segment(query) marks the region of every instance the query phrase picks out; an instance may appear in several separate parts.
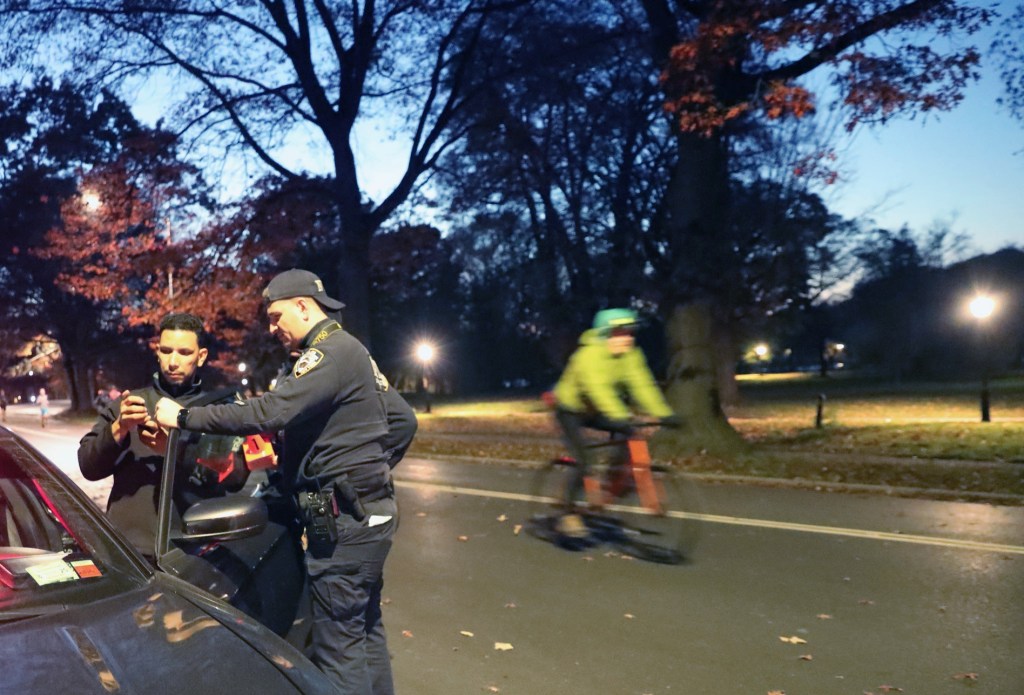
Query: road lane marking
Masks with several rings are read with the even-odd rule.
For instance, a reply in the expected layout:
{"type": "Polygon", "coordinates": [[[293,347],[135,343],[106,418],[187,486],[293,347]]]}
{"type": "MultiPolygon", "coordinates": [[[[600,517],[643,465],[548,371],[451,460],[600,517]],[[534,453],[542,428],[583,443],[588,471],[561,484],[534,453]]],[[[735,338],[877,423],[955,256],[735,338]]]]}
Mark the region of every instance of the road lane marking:
{"type": "MultiPolygon", "coordinates": [[[[1024,555],[1024,546],[899,533],[826,526],[718,515],[673,511],[668,514],[674,518],[698,520],[711,523],[837,536],[961,549],[1024,555]]],[[[395,486],[515,501],[541,503],[554,500],[521,493],[496,491],[417,481],[395,480],[395,486]]],[[[637,509],[614,505],[612,509],[618,511],[638,511],[637,509]]]]}

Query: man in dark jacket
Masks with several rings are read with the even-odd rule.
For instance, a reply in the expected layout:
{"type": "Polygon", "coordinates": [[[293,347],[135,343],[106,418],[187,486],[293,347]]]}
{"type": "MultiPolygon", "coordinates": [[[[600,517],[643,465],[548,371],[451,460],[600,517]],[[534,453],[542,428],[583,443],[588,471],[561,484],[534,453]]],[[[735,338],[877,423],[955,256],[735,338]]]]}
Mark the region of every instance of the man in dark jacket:
{"type": "MultiPolygon", "coordinates": [[[[159,340],[156,350],[159,367],[150,386],[125,392],[102,408],[95,426],[81,439],[78,454],[80,469],[86,479],[94,481],[113,476],[113,482],[107,505],[107,516],[140,552],[149,557],[153,557],[160,481],[168,434],[158,427],[151,414],[158,400],[166,395],[184,403],[215,400],[233,400],[238,397],[229,390],[214,395],[204,391],[197,372],[207,358],[207,348],[203,347],[203,323],[199,317],[184,312],[166,316],[159,326],[159,340]]],[[[245,481],[246,471],[243,461],[236,461],[234,453],[242,443],[234,438],[197,438],[185,446],[184,460],[189,464],[177,467],[175,486],[175,512],[180,513],[198,499],[221,495],[226,491],[239,489],[245,481]],[[196,463],[197,454],[205,464],[196,463]]]]}
{"type": "Polygon", "coordinates": [[[398,522],[390,469],[394,451],[403,453],[416,427],[409,408],[393,408],[398,399],[363,345],[326,314],[345,306],[327,295],[319,277],[305,270],[289,270],[274,277],[263,293],[270,330],[291,351],[300,353],[290,372],[278,379],[273,389],[243,403],[192,408],[166,397],[157,404],[156,419],[162,426],[224,434],[242,434],[283,431],[283,451],[279,458],[280,491],[296,494],[305,511],[306,562],[313,602],[312,660],[338,684],[340,692],[362,695],[390,695],[394,689],[380,605],[384,566],[398,522]],[[389,427],[388,410],[398,419],[389,427]]]}

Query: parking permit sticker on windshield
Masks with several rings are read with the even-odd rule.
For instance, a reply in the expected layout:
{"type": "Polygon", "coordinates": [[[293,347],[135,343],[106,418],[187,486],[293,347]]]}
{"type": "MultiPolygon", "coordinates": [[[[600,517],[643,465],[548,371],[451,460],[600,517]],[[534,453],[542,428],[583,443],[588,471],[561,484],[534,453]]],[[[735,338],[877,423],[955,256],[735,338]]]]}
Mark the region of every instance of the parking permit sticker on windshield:
{"type": "Polygon", "coordinates": [[[102,577],[102,573],[92,560],[79,560],[77,561],[71,561],[70,563],[77,575],[82,578],[102,577]]]}
{"type": "Polygon", "coordinates": [[[61,560],[56,561],[36,564],[26,567],[26,572],[34,579],[38,585],[43,586],[56,583],[79,580],[79,576],[71,566],[61,560]]]}

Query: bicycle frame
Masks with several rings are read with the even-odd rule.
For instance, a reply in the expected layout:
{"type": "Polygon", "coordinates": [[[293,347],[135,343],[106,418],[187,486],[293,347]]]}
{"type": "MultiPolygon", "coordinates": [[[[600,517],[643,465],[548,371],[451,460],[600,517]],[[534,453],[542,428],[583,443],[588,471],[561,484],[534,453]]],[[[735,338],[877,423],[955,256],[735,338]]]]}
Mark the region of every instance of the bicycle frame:
{"type": "Polygon", "coordinates": [[[646,439],[633,437],[625,441],[604,442],[595,446],[625,445],[627,456],[626,465],[613,477],[609,477],[605,484],[595,475],[588,473],[584,478],[584,490],[591,507],[599,509],[611,504],[625,492],[631,476],[642,506],[653,514],[660,515],[665,513],[663,502],[665,492],[652,474],[650,454],[646,439]]]}

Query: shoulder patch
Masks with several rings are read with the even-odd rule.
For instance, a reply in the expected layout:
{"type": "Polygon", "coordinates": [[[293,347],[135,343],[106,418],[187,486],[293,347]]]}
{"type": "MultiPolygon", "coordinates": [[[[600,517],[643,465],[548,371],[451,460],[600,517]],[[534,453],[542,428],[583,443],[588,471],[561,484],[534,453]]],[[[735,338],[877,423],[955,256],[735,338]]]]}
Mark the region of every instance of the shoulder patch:
{"type": "Polygon", "coordinates": [[[314,348],[310,348],[303,353],[296,362],[293,368],[293,377],[299,378],[311,371],[322,361],[325,354],[314,348]]]}

